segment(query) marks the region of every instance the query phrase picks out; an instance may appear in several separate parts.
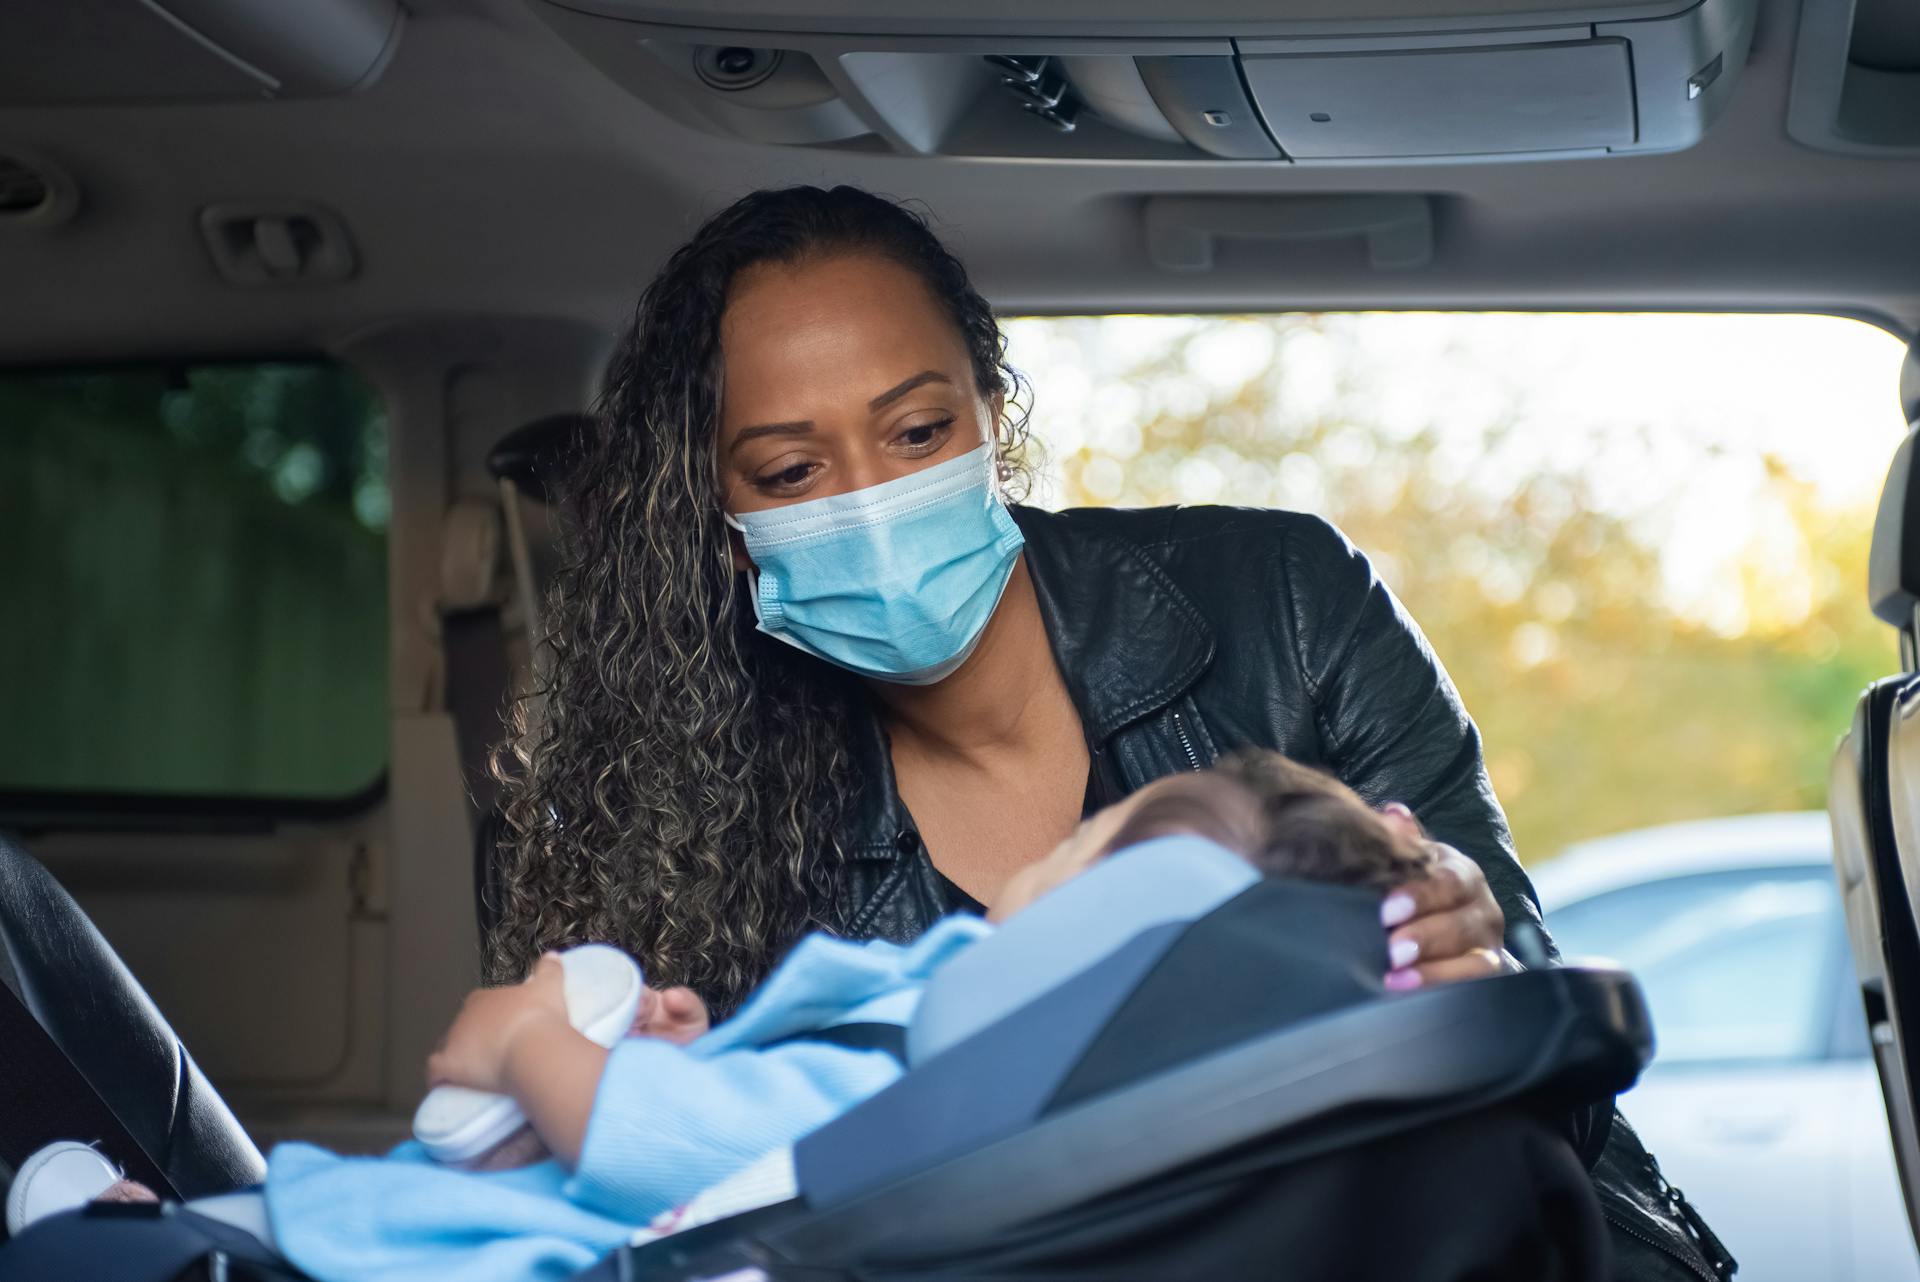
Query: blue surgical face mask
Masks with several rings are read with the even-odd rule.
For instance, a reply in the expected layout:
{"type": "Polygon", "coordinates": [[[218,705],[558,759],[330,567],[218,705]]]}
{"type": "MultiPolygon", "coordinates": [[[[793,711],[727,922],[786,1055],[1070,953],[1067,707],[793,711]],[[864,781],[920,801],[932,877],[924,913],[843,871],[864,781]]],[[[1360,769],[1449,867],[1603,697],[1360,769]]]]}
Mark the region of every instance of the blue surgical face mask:
{"type": "Polygon", "coordinates": [[[992,450],[985,446],[903,478],[848,493],[726,518],[741,534],[757,570],[754,603],[761,632],[862,676],[905,684],[933,684],[955,671],[971,654],[1009,581],[1024,539],[991,482],[992,450]]]}

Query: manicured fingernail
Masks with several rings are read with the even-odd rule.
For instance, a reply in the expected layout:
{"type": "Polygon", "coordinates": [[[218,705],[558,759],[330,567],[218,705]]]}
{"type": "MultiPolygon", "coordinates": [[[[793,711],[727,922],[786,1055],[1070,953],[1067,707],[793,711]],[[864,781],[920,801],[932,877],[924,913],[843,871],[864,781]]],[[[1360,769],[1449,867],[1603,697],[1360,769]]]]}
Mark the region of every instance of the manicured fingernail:
{"type": "Polygon", "coordinates": [[[1419,971],[1408,969],[1404,970],[1396,969],[1385,975],[1384,986],[1390,991],[1407,991],[1420,987],[1423,981],[1419,971]]]}
{"type": "Polygon", "coordinates": [[[1412,965],[1418,958],[1420,949],[1418,941],[1410,939],[1400,939],[1389,942],[1389,956],[1391,967],[1397,971],[1412,965]]]}
{"type": "Polygon", "coordinates": [[[1389,897],[1382,903],[1381,918],[1383,925],[1390,928],[1402,924],[1414,915],[1414,903],[1410,895],[1396,894],[1389,897]]]}

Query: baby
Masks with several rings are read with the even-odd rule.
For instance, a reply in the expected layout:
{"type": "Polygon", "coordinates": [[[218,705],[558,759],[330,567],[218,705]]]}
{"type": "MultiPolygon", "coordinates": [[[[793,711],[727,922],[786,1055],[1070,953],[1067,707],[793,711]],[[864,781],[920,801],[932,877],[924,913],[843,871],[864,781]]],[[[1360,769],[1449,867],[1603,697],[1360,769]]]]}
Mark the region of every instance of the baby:
{"type": "MultiPolygon", "coordinates": [[[[1209,771],[1167,777],[1094,815],[1044,859],[1016,873],[990,907],[987,921],[1001,922],[1110,853],[1175,833],[1200,836],[1247,858],[1265,875],[1388,889],[1417,878],[1432,858],[1418,824],[1402,805],[1373,810],[1333,777],[1269,751],[1232,757],[1209,771]]],[[[520,985],[479,990],[471,994],[427,1066],[428,1080],[506,1094],[518,1102],[539,1145],[510,1140],[514,1153],[495,1152],[477,1161],[480,1168],[498,1169],[519,1156],[552,1154],[571,1170],[580,1166],[603,1090],[624,1092],[609,1072],[620,1071],[620,1054],[595,1044],[569,1026],[558,957],[549,953],[520,985]]],[[[819,1011],[819,1031],[855,1021],[856,1006],[872,995],[842,990],[821,964],[821,952],[854,949],[901,962],[922,953],[922,946],[853,945],[816,934],[801,943],[735,1020],[764,1022],[776,1001],[819,1011]]],[[[633,1033],[685,1048],[709,1033],[707,1008],[690,988],[648,991],[633,1033]]],[[[875,1076],[894,1077],[885,1055],[815,1043],[814,1070],[828,1062],[860,1061],[862,1098],[875,1076]]],[[[853,1103],[838,1080],[816,1083],[820,1108],[777,1128],[797,1138],[853,1103]]],[[[978,922],[963,918],[942,923],[929,938],[942,940],[931,952],[941,958],[983,933],[978,922]]],[[[777,1094],[758,1081],[748,1097],[729,1089],[721,1097],[733,1123],[776,1102],[777,1094]]],[[[889,967],[902,987],[918,988],[930,960],[922,955],[915,962],[889,967]]],[[[633,1101],[637,1111],[658,1115],[657,1094],[633,1101]]],[[[790,1048],[810,1040],[783,1032],[790,1048]]],[[[779,1060],[782,1047],[773,1045],[760,1053],[779,1060]]],[[[910,1015],[910,1003],[895,1002],[898,1012],[910,1015]]],[[[649,1065],[664,1057],[651,1051],[649,1065]]]]}
{"type": "Polygon", "coordinates": [[[383,1158],[341,1158],[305,1144],[280,1145],[272,1154],[265,1191],[274,1245],[296,1264],[319,1279],[437,1277],[457,1263],[465,1278],[556,1276],[588,1266],[651,1220],[663,1232],[794,1195],[790,1148],[796,1141],[897,1080],[904,1070],[893,1052],[839,1034],[850,1027],[907,1026],[931,975],[1018,912],[1111,854],[1167,837],[1198,838],[1251,861],[1263,875],[1369,887],[1383,893],[1419,878],[1433,859],[1419,826],[1404,807],[1371,808],[1334,778],[1267,751],[1231,757],[1209,771],[1167,777],[1089,818],[1048,856],[1013,876],[986,917],[949,916],[912,944],[854,943],[816,933],[803,939],[734,1017],[712,1028],[698,995],[682,987],[648,992],[631,1035],[608,1051],[569,1024],[560,962],[543,956],[523,983],[471,993],[427,1065],[429,1081],[511,1096],[527,1120],[527,1131],[465,1170],[434,1162],[412,1143],[383,1158]]]}

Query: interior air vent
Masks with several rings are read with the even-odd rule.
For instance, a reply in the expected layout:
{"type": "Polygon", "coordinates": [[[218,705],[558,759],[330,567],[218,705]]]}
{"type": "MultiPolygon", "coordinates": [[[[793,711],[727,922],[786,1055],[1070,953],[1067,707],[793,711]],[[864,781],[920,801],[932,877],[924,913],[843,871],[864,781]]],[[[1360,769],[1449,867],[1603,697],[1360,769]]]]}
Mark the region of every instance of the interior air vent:
{"type": "Polygon", "coordinates": [[[19,154],[0,153],[0,225],[29,225],[44,226],[63,221],[70,216],[77,204],[77,193],[71,182],[55,168],[37,160],[31,160],[19,154]]]}

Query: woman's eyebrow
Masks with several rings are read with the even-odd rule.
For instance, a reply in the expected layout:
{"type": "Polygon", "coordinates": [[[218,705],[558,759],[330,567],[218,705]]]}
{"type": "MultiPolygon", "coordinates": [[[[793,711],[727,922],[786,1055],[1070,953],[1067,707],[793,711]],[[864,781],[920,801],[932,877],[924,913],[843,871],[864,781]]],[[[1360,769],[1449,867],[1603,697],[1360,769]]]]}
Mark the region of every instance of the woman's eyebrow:
{"type": "Polygon", "coordinates": [[[747,427],[740,430],[727,447],[729,454],[736,452],[741,446],[750,441],[761,437],[773,435],[805,435],[814,431],[814,424],[810,419],[786,422],[758,425],[747,427]]]}
{"type": "MultiPolygon", "coordinates": [[[[797,420],[786,422],[757,425],[741,429],[727,447],[730,454],[749,441],[771,435],[806,435],[816,430],[812,420],[797,420]]],[[[869,412],[875,412],[895,402],[916,388],[932,383],[952,385],[952,379],[937,370],[927,370],[912,376],[868,401],[869,412]]]]}
{"type": "Polygon", "coordinates": [[[869,411],[879,411],[918,387],[931,383],[952,384],[952,380],[941,372],[930,369],[910,377],[894,387],[876,396],[868,402],[869,411]]]}

